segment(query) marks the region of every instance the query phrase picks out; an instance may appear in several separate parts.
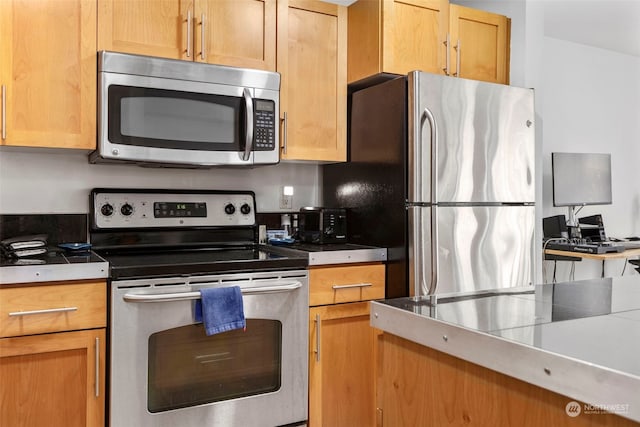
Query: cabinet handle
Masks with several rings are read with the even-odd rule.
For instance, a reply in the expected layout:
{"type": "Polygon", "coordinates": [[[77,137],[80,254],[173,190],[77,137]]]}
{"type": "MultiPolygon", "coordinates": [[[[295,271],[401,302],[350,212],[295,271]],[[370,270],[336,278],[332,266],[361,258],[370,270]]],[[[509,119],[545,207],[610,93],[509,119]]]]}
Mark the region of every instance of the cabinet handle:
{"type": "Polygon", "coordinates": [[[320,315],[316,314],[315,318],[316,328],[316,351],[315,349],[316,357],[316,362],[320,362],[320,357],[321,335],[321,326],[320,315]]]}
{"type": "Polygon", "coordinates": [[[461,77],[461,61],[460,63],[461,57],[461,42],[458,38],[457,43],[457,45],[453,47],[456,49],[456,71],[453,75],[457,77],[461,77]]]}
{"type": "Polygon", "coordinates": [[[100,377],[99,371],[100,365],[100,360],[99,356],[100,352],[100,344],[99,337],[96,337],[95,340],[95,397],[99,397],[100,391],[99,377],[100,377]]]}
{"type": "Polygon", "coordinates": [[[358,283],[358,284],[338,285],[334,285],[333,284],[332,289],[336,290],[343,289],[352,288],[356,288],[371,287],[373,283],[358,283]]]}
{"type": "Polygon", "coordinates": [[[282,152],[285,156],[287,153],[287,127],[288,125],[287,112],[283,112],[283,139],[282,152]]]}
{"type": "Polygon", "coordinates": [[[2,134],[2,140],[6,140],[6,86],[2,84],[1,88],[2,120],[1,118],[2,134]]]}
{"type": "Polygon", "coordinates": [[[203,13],[201,16],[201,50],[200,55],[201,53],[201,58],[204,62],[205,58],[205,21],[206,15],[203,13]]]}
{"type": "Polygon", "coordinates": [[[451,35],[447,34],[446,39],[443,43],[445,47],[445,68],[443,68],[445,75],[449,75],[450,59],[450,52],[449,48],[450,36],[451,35]]]}
{"type": "Polygon", "coordinates": [[[187,13],[187,40],[186,55],[189,59],[191,57],[192,47],[192,19],[191,12],[190,9],[187,13]]]}
{"type": "Polygon", "coordinates": [[[10,316],[19,316],[32,315],[43,314],[54,313],[67,312],[76,311],[79,309],[76,307],[64,307],[62,308],[57,308],[38,310],[27,311],[11,312],[7,314],[10,316]]]}

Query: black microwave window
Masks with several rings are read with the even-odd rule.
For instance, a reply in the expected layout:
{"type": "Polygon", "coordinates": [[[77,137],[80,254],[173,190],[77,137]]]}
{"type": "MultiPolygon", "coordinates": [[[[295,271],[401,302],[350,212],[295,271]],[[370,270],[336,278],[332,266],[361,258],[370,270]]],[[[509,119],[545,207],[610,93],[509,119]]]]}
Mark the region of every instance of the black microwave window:
{"type": "Polygon", "coordinates": [[[127,145],[173,149],[215,151],[240,151],[243,145],[245,114],[242,97],[238,97],[116,85],[111,85],[108,90],[109,106],[109,140],[113,143],[127,145]]]}

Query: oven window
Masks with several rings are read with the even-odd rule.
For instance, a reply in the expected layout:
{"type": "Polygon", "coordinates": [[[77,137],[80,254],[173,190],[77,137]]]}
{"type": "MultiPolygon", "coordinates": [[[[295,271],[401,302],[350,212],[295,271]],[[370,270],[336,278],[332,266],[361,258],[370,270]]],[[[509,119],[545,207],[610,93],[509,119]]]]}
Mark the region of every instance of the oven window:
{"type": "Polygon", "coordinates": [[[205,335],[203,324],[190,325],[167,330],[153,334],[149,337],[148,356],[148,410],[152,413],[277,391],[281,384],[281,373],[282,325],[280,321],[263,319],[246,319],[246,331],[234,330],[210,336],[205,335]]]}
{"type": "Polygon", "coordinates": [[[239,151],[244,125],[241,124],[245,113],[241,96],[237,97],[115,85],[111,85],[108,90],[109,114],[108,127],[109,139],[112,143],[172,149],[230,151],[239,151]]]}

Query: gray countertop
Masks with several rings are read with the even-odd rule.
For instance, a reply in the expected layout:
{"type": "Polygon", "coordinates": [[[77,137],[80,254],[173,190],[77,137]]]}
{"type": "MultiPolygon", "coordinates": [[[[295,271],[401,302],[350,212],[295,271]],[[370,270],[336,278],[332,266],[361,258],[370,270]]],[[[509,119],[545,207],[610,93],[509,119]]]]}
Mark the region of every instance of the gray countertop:
{"type": "Polygon", "coordinates": [[[18,259],[3,260],[0,264],[0,285],[47,282],[99,279],[107,278],[109,273],[109,265],[105,260],[93,252],[73,253],[67,253],[63,251],[53,250],[41,256],[18,259]]]}
{"type": "Polygon", "coordinates": [[[383,248],[346,243],[340,244],[323,244],[325,245],[302,243],[296,243],[289,246],[270,246],[285,253],[292,253],[303,254],[308,257],[308,264],[311,266],[341,264],[376,262],[383,262],[387,260],[387,249],[383,248]]]}
{"type": "Polygon", "coordinates": [[[425,298],[403,298],[373,302],[371,306],[371,325],[387,332],[592,405],[605,405],[615,414],[640,422],[640,296],[640,276],[631,276],[541,285],[525,288],[516,288],[467,296],[439,299],[435,305],[425,298]]]}

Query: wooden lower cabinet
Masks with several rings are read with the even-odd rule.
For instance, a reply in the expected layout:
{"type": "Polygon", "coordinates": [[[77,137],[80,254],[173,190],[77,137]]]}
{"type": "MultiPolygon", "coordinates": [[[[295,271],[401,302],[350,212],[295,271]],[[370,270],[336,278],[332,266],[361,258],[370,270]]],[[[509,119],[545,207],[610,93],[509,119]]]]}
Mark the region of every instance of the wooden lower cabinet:
{"type": "Polygon", "coordinates": [[[0,426],[23,427],[45,426],[50,427],[90,427],[105,426],[105,328],[88,330],[6,338],[0,339],[0,426]]]}
{"type": "Polygon", "coordinates": [[[384,333],[379,341],[378,403],[382,417],[378,424],[388,427],[427,426],[511,426],[528,427],[551,426],[608,426],[627,427],[640,425],[632,421],[613,414],[581,414],[575,418],[567,415],[567,405],[573,399],[536,386],[393,335],[384,333]]]}
{"type": "Polygon", "coordinates": [[[368,301],[330,305],[310,308],[309,397],[309,426],[314,427],[324,426],[329,427],[363,427],[375,425],[375,385],[377,336],[379,331],[370,326],[368,301]]]}

